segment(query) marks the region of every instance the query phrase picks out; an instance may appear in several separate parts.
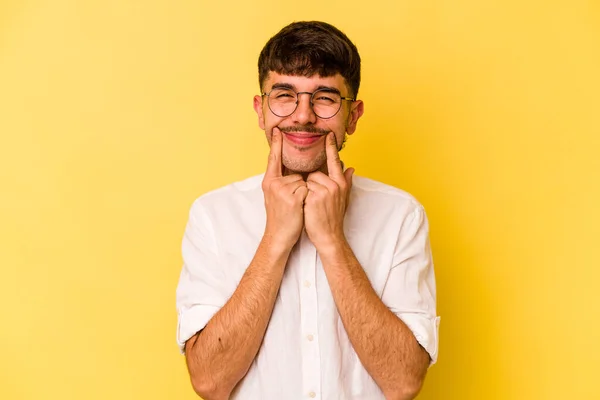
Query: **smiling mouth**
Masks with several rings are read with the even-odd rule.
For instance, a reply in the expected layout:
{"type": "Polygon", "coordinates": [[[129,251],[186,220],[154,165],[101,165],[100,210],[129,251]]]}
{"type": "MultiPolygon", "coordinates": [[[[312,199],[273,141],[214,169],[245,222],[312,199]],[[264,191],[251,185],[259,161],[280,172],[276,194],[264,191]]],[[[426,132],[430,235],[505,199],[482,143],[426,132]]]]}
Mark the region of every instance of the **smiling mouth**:
{"type": "Polygon", "coordinates": [[[323,135],[317,134],[309,134],[289,133],[284,133],[286,139],[293,143],[297,145],[303,146],[307,146],[312,144],[318,141],[323,135]]]}

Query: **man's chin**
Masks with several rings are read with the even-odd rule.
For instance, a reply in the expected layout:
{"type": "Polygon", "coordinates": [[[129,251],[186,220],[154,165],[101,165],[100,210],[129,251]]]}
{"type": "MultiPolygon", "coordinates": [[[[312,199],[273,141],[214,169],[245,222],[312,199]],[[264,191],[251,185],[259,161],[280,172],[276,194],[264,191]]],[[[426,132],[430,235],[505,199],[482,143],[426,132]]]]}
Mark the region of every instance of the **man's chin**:
{"type": "Polygon", "coordinates": [[[310,165],[298,165],[291,163],[285,163],[283,164],[286,170],[288,175],[291,174],[301,174],[303,175],[315,172],[321,169],[321,167],[320,166],[310,165]]]}
{"type": "Polygon", "coordinates": [[[319,156],[304,160],[300,159],[293,159],[287,158],[284,153],[283,162],[283,166],[288,170],[290,174],[296,173],[301,174],[306,174],[314,172],[321,170],[327,161],[325,154],[320,154],[319,156]]]}

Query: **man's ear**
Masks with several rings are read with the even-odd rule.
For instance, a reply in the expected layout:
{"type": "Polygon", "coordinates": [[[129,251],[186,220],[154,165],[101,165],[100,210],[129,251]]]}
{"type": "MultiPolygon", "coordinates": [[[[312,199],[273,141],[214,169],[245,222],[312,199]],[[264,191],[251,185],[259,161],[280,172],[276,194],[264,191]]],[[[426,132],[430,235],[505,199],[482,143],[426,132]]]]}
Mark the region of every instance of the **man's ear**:
{"type": "Polygon", "coordinates": [[[253,105],[254,109],[257,114],[258,118],[258,123],[259,127],[263,130],[265,129],[264,119],[263,108],[262,100],[262,96],[258,95],[255,95],[253,101],[253,105]]]}
{"type": "Polygon", "coordinates": [[[354,133],[356,129],[358,121],[364,112],[364,104],[362,100],[357,100],[351,104],[351,108],[348,117],[346,132],[350,135],[354,133]]]}

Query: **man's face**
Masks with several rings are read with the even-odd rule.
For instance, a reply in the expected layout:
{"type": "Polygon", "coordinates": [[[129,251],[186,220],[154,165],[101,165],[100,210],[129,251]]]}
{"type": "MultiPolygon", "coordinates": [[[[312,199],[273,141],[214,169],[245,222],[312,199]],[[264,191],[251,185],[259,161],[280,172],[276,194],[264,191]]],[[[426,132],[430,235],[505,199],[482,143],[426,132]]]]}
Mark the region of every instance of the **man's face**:
{"type": "MultiPolygon", "coordinates": [[[[288,172],[307,173],[319,170],[326,172],[326,158],[325,141],[327,133],[334,132],[340,150],[346,132],[353,135],[358,120],[363,112],[363,101],[354,102],[343,100],[340,111],[334,116],[328,119],[319,118],[314,112],[310,103],[310,95],[301,93],[298,97],[298,106],[292,114],[286,117],[278,117],[269,109],[267,96],[254,96],[254,108],[257,113],[260,128],[264,130],[270,146],[273,128],[278,127],[283,134],[282,162],[288,172]]],[[[345,79],[339,74],[329,77],[321,77],[317,75],[310,77],[283,75],[271,71],[263,86],[263,91],[269,93],[273,87],[288,87],[297,92],[313,92],[319,89],[327,88],[339,91],[342,97],[352,97],[345,83],[345,79]]]]}

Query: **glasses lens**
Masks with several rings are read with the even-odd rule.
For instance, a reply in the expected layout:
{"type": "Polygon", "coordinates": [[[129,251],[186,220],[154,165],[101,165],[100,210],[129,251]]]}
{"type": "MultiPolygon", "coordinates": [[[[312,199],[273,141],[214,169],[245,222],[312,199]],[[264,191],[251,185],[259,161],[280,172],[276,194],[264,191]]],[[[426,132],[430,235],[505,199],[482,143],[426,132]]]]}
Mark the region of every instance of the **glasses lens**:
{"type": "Polygon", "coordinates": [[[325,119],[333,117],[340,110],[341,106],[341,97],[338,93],[327,90],[319,90],[314,93],[312,98],[313,106],[314,113],[321,118],[325,119]]]}
{"type": "Polygon", "coordinates": [[[296,94],[293,90],[287,89],[273,89],[270,93],[268,97],[269,106],[272,112],[276,115],[282,117],[290,115],[295,111],[296,106],[297,102],[297,98],[296,94]]]}

